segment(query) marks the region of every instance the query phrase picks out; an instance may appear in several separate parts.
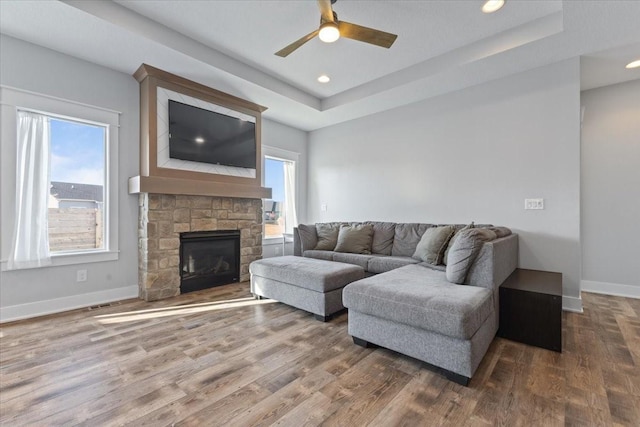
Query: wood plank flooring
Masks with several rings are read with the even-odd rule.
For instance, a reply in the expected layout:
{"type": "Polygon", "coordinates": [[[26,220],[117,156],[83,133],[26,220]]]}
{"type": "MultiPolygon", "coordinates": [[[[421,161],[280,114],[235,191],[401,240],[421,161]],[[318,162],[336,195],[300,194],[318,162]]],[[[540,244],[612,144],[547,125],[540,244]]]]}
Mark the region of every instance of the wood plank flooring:
{"type": "Polygon", "coordinates": [[[496,338],[468,388],[449,381],[417,360],[383,349],[365,349],[354,345],[347,333],[346,312],[327,323],[318,322],[310,314],[273,301],[251,299],[247,282],[193,293],[153,303],[131,300],[96,309],[86,309],[0,325],[0,425],[15,426],[27,425],[242,426],[265,425],[294,426],[409,426],[448,425],[455,426],[514,425],[640,426],[640,300],[583,293],[585,314],[563,313],[563,354],[496,338]]]}

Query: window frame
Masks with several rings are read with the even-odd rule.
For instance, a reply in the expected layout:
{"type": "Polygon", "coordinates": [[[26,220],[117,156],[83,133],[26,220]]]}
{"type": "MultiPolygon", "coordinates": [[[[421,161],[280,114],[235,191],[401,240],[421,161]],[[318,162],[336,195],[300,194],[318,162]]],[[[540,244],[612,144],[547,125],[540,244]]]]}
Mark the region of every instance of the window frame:
{"type": "MultiPolygon", "coordinates": [[[[299,196],[300,192],[299,185],[299,163],[300,153],[295,152],[271,146],[263,145],[262,147],[261,160],[262,165],[261,172],[261,181],[263,186],[265,186],[265,159],[268,158],[281,161],[294,162],[295,178],[295,186],[296,212],[300,212],[299,207],[299,196]]],[[[263,245],[276,244],[282,244],[284,235],[277,237],[266,237],[265,230],[265,224],[263,219],[262,227],[263,233],[263,245]]]]}
{"type": "MultiPolygon", "coordinates": [[[[105,171],[103,178],[104,185],[103,194],[103,218],[107,217],[104,213],[109,212],[110,199],[108,196],[110,191],[109,174],[108,167],[109,169],[110,129],[109,124],[82,119],[26,109],[18,107],[17,111],[26,111],[42,115],[54,120],[63,121],[86,125],[99,127],[103,128],[105,132],[104,147],[104,155],[105,161],[104,165],[105,171]]],[[[68,255],[82,255],[88,253],[99,253],[108,250],[110,237],[108,232],[109,228],[109,217],[103,220],[103,248],[98,248],[75,250],[68,250],[52,252],[50,247],[50,254],[51,258],[68,255]]],[[[49,181],[51,184],[51,175],[49,181]]]]}
{"type": "Polygon", "coordinates": [[[2,159],[0,165],[2,172],[2,180],[0,186],[3,196],[0,206],[1,231],[0,252],[0,265],[2,271],[7,271],[7,259],[10,254],[14,230],[16,174],[15,166],[18,117],[17,111],[27,111],[45,115],[49,117],[102,126],[106,127],[105,152],[105,161],[104,228],[104,248],[74,251],[54,252],[50,254],[53,266],[68,265],[117,260],[119,255],[118,216],[119,209],[118,174],[118,156],[120,112],[77,102],[0,85],[0,119],[2,131],[0,135],[2,159]]]}

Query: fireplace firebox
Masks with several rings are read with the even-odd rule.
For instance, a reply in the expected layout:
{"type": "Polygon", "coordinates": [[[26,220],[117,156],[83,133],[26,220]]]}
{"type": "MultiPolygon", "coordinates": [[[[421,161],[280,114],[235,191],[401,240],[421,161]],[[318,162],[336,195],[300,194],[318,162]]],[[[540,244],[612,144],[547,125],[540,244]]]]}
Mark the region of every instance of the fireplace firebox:
{"type": "Polygon", "coordinates": [[[240,232],[236,230],[220,230],[216,231],[205,231],[180,233],[180,292],[185,293],[227,284],[239,281],[240,273],[240,232]]]}

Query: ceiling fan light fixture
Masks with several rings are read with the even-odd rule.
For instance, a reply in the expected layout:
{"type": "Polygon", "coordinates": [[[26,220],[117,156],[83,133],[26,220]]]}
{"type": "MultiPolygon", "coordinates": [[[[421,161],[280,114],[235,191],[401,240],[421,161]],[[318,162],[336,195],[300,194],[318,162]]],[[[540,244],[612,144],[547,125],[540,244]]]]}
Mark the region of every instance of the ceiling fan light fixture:
{"type": "Polygon", "coordinates": [[[505,0],[489,0],[485,1],[482,7],[482,12],[485,13],[493,13],[497,11],[503,7],[505,3],[505,0]]]}
{"type": "Polygon", "coordinates": [[[344,21],[339,21],[337,14],[332,10],[332,5],[337,0],[316,0],[320,11],[320,18],[319,27],[290,44],[275,53],[275,55],[283,58],[288,56],[306,43],[318,36],[320,40],[326,43],[333,43],[341,37],[388,49],[392,46],[398,36],[394,34],[372,28],[370,28],[344,21]]]}
{"type": "Polygon", "coordinates": [[[325,22],[320,26],[319,35],[320,40],[326,43],[330,43],[334,42],[339,39],[340,35],[338,26],[335,22],[325,22]]]}
{"type": "Polygon", "coordinates": [[[633,61],[629,63],[625,66],[625,68],[630,69],[639,68],[640,66],[640,59],[633,61]]]}

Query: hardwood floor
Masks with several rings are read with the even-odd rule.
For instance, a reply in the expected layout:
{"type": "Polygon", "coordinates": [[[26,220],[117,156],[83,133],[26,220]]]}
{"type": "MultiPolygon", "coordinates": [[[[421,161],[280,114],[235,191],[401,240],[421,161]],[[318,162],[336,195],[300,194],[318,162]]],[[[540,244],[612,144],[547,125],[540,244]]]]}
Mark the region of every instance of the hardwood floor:
{"type": "Polygon", "coordinates": [[[640,425],[640,300],[583,293],[585,314],[564,313],[562,354],[496,338],[468,387],[462,387],[429,370],[420,361],[383,349],[367,349],[354,345],[347,333],[346,312],[327,323],[316,322],[311,314],[272,301],[251,299],[247,282],[198,292],[154,303],[130,300],[100,308],[79,310],[0,326],[0,425],[182,425],[187,426],[216,425],[348,426],[433,425],[543,425],[640,425]]]}

